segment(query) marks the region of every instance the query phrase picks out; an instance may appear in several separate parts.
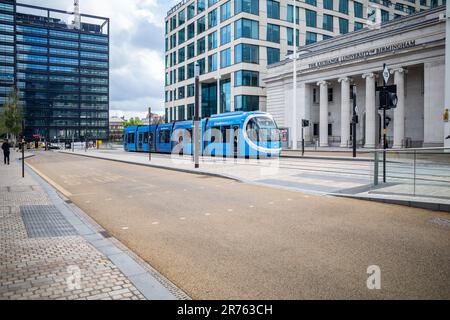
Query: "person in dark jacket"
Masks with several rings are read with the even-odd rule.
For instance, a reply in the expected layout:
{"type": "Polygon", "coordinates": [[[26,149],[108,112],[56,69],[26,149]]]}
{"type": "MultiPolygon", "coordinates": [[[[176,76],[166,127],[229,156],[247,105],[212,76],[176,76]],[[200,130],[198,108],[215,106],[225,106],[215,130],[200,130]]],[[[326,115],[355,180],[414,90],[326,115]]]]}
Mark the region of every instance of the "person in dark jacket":
{"type": "Polygon", "coordinates": [[[8,141],[7,138],[4,143],[3,143],[1,148],[2,148],[4,156],[4,164],[6,165],[10,165],[10,150],[11,146],[8,141]]]}

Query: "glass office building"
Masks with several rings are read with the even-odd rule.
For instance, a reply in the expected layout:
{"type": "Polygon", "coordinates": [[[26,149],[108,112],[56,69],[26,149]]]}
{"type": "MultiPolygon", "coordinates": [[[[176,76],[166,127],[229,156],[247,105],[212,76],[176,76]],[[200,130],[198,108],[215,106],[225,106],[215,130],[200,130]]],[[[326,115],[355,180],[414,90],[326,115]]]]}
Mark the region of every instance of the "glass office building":
{"type": "Polygon", "coordinates": [[[39,137],[48,141],[59,141],[108,139],[109,126],[109,19],[85,14],[77,15],[65,11],[23,4],[16,1],[0,0],[0,58],[1,62],[0,73],[0,107],[4,104],[10,91],[16,86],[18,88],[26,122],[26,138],[39,137]]]}
{"type": "Polygon", "coordinates": [[[293,53],[295,47],[300,47],[361,29],[373,22],[377,24],[443,4],[446,0],[301,0],[183,0],[169,11],[165,20],[165,82],[165,99],[166,117],[167,121],[190,120],[193,116],[194,92],[193,88],[195,63],[200,65],[201,96],[200,113],[204,118],[214,114],[235,111],[267,111],[266,85],[262,80],[267,76],[267,66],[278,62],[293,53]],[[294,33],[294,15],[297,29],[294,33]]]}

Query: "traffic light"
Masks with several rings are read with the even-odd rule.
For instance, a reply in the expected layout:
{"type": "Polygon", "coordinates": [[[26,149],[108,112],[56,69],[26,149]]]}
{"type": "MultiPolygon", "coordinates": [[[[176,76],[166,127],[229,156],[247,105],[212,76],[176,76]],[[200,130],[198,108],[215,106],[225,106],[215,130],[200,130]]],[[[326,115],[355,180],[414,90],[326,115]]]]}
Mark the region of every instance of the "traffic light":
{"type": "Polygon", "coordinates": [[[302,122],[302,127],[305,128],[310,126],[310,121],[308,120],[303,119],[302,122]]]}
{"type": "Polygon", "coordinates": [[[392,86],[385,86],[379,87],[378,86],[377,91],[379,91],[380,111],[384,109],[387,110],[396,108],[398,103],[397,91],[397,87],[394,85],[390,85],[392,86]]]}

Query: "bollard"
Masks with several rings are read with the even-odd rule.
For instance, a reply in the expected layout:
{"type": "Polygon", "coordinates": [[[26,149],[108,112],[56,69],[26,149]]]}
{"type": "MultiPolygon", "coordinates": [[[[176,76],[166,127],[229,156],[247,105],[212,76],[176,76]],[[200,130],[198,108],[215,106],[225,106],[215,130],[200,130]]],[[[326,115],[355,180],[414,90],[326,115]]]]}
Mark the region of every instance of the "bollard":
{"type": "Polygon", "coordinates": [[[375,151],[374,154],[374,186],[378,186],[379,184],[379,155],[378,151],[375,151]]]}

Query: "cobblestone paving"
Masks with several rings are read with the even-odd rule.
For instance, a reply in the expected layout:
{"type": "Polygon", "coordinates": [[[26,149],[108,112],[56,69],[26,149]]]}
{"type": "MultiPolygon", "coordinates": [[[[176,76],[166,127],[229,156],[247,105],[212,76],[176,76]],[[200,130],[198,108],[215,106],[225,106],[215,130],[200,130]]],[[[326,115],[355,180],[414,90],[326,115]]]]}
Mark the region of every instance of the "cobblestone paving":
{"type": "Polygon", "coordinates": [[[15,299],[77,299],[100,300],[132,300],[145,299],[142,295],[109,259],[93,247],[81,236],[70,236],[30,238],[27,232],[21,213],[21,207],[33,205],[44,206],[52,205],[51,201],[45,192],[31,177],[21,178],[20,166],[13,158],[10,167],[0,164],[0,300],[15,299]]]}

